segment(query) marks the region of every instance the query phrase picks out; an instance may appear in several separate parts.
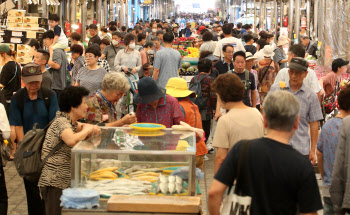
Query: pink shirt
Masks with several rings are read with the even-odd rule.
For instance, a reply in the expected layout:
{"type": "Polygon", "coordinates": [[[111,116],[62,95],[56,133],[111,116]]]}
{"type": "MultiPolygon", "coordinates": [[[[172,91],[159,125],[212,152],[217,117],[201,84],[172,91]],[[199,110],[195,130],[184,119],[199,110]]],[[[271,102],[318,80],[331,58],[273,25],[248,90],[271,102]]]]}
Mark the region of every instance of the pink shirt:
{"type": "Polygon", "coordinates": [[[326,96],[331,94],[331,93],[335,91],[335,88],[337,84],[337,82],[340,83],[341,81],[341,77],[338,78],[336,74],[332,71],[325,76],[321,78],[323,82],[323,87],[326,96]]]}

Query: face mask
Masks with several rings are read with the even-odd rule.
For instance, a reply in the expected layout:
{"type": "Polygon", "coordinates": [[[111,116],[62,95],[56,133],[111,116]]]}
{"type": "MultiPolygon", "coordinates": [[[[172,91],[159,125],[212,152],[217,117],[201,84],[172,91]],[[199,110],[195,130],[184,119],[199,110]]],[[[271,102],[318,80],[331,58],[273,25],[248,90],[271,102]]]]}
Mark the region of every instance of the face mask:
{"type": "Polygon", "coordinates": [[[148,49],[147,54],[152,55],[154,54],[154,50],[149,50],[148,49]]]}
{"type": "Polygon", "coordinates": [[[152,32],[155,33],[157,32],[157,29],[152,29],[152,32]]]}
{"type": "Polygon", "coordinates": [[[135,49],[136,46],[135,43],[131,43],[133,44],[129,44],[129,48],[131,49],[135,49]]]}
{"type": "Polygon", "coordinates": [[[115,46],[119,44],[119,41],[116,40],[112,40],[112,44],[115,45],[115,46]]]}

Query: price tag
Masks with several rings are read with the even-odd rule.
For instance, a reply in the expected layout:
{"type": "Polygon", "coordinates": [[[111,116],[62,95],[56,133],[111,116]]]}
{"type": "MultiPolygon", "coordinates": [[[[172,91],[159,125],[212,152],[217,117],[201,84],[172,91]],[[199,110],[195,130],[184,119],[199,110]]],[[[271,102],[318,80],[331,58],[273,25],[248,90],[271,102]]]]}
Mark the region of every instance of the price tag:
{"type": "Polygon", "coordinates": [[[11,37],[10,43],[22,43],[21,38],[19,38],[11,37]]]}
{"type": "Polygon", "coordinates": [[[15,37],[22,37],[22,32],[20,31],[12,31],[12,36],[15,37]]]}

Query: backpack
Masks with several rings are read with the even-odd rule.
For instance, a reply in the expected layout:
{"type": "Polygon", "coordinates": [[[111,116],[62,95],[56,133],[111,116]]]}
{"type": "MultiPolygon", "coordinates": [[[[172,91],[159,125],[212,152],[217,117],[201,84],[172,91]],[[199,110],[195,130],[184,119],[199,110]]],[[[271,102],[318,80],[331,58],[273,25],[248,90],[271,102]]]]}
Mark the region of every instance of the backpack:
{"type": "Polygon", "coordinates": [[[64,145],[63,141],[57,144],[43,160],[41,160],[41,152],[43,143],[45,139],[46,133],[51,123],[43,129],[39,129],[37,122],[33,127],[33,129],[27,132],[23,138],[19,143],[19,146],[14,156],[14,163],[16,168],[19,175],[25,179],[31,182],[36,183],[38,182],[42,171],[43,166],[48,159],[50,157],[64,145]]]}
{"type": "MultiPolygon", "coordinates": [[[[23,116],[24,106],[24,100],[23,102],[24,95],[26,88],[23,88],[16,92],[16,98],[17,106],[21,113],[21,116],[23,116]]],[[[50,90],[45,88],[41,88],[41,91],[43,95],[44,101],[46,108],[48,111],[49,113],[49,110],[51,102],[51,97],[53,94],[54,93],[50,90]]]]}
{"type": "MultiPolygon", "coordinates": [[[[249,71],[245,69],[244,71],[245,75],[245,80],[242,80],[242,82],[243,82],[245,86],[245,90],[250,90],[251,83],[249,79],[249,71]]],[[[228,73],[233,73],[234,70],[232,71],[233,70],[229,70],[228,73]]]]}
{"type": "Polygon", "coordinates": [[[189,99],[198,106],[199,110],[201,110],[207,107],[207,98],[203,97],[202,93],[202,89],[201,82],[204,78],[209,77],[211,76],[205,75],[204,75],[198,79],[198,75],[197,75],[192,79],[194,79],[193,84],[191,81],[189,88],[190,91],[194,91],[198,97],[192,98],[189,99]]]}

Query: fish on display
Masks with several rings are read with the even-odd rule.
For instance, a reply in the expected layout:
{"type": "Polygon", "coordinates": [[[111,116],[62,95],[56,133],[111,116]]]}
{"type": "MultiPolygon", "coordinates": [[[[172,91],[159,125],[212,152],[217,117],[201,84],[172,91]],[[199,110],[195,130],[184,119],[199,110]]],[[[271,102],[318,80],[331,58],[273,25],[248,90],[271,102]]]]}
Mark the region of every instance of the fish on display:
{"type": "Polygon", "coordinates": [[[178,176],[175,176],[176,181],[175,179],[176,183],[182,184],[183,182],[182,178],[178,176]]]}
{"type": "Polygon", "coordinates": [[[182,184],[176,183],[176,191],[179,195],[180,194],[184,191],[183,190],[182,184]]]}
{"type": "Polygon", "coordinates": [[[170,176],[169,175],[168,180],[170,183],[174,183],[175,181],[175,176],[170,176]]]}
{"type": "Polygon", "coordinates": [[[168,192],[168,184],[166,183],[160,183],[159,187],[161,192],[164,194],[167,194],[168,192]]]}
{"type": "Polygon", "coordinates": [[[168,177],[164,175],[161,174],[159,177],[159,181],[162,183],[167,183],[168,181],[168,177]]]}
{"type": "Polygon", "coordinates": [[[176,186],[174,182],[170,183],[169,182],[168,187],[169,193],[172,194],[176,191],[176,186]]]}

